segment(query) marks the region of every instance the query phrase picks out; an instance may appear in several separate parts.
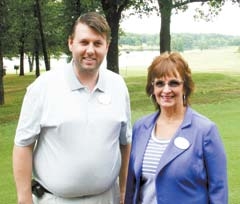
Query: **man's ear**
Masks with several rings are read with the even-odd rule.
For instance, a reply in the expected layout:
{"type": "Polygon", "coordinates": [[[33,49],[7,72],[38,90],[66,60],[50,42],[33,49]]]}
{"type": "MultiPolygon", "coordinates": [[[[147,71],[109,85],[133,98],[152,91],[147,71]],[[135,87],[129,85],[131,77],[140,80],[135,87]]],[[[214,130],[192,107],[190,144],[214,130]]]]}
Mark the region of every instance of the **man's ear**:
{"type": "Polygon", "coordinates": [[[70,51],[72,51],[72,48],[73,40],[70,36],[68,39],[68,46],[70,51]]]}
{"type": "Polygon", "coordinates": [[[107,46],[107,51],[106,54],[108,52],[110,43],[107,43],[106,48],[107,46]]]}

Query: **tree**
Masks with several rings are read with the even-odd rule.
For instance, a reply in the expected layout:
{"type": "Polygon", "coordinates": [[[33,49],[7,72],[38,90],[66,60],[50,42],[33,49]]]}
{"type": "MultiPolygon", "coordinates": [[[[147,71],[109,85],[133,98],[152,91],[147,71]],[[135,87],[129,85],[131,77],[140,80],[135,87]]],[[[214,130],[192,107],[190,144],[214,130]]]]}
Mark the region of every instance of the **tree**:
{"type": "Polygon", "coordinates": [[[35,42],[34,43],[35,47],[34,51],[35,61],[35,65],[36,69],[35,73],[36,77],[40,76],[40,72],[39,59],[39,42],[38,38],[35,38],[35,42]]]}
{"type": "Polygon", "coordinates": [[[35,31],[33,24],[36,22],[33,22],[33,17],[32,0],[8,0],[7,3],[7,16],[6,16],[8,20],[6,23],[7,31],[3,34],[7,40],[6,41],[3,47],[4,51],[4,57],[7,57],[11,59],[13,57],[19,57],[20,59],[20,76],[25,74],[24,73],[24,59],[25,53],[32,51],[33,44],[32,35],[34,29],[35,31]]]}
{"type": "Polygon", "coordinates": [[[19,75],[22,76],[24,75],[24,58],[25,48],[25,44],[27,36],[27,32],[29,32],[25,29],[27,24],[28,14],[27,16],[28,11],[27,7],[21,7],[24,9],[20,10],[20,15],[22,20],[20,21],[21,29],[20,28],[21,32],[19,39],[19,46],[20,62],[20,71],[19,75]]]}
{"type": "Polygon", "coordinates": [[[10,0],[8,1],[9,9],[9,25],[8,40],[9,44],[5,54],[7,54],[10,58],[18,56],[20,60],[19,65],[20,71],[18,75],[23,76],[25,71],[24,69],[24,65],[25,53],[29,51],[27,50],[32,50],[33,42],[32,38],[32,34],[35,29],[33,18],[33,4],[31,0],[10,0]]]}
{"type": "Polygon", "coordinates": [[[147,14],[156,8],[151,4],[153,0],[147,0],[144,4],[144,0],[114,0],[116,1],[110,0],[101,0],[102,8],[104,12],[112,33],[111,36],[112,37],[107,56],[107,69],[111,70],[117,73],[119,73],[119,63],[118,58],[119,54],[118,45],[119,33],[120,21],[123,16],[124,18],[123,11],[125,11],[133,8],[135,11],[130,12],[129,16],[137,13],[141,16],[141,13],[147,14]]]}
{"type": "Polygon", "coordinates": [[[129,1],[127,0],[117,1],[105,0],[101,0],[102,6],[104,12],[109,25],[111,29],[111,41],[109,47],[109,51],[107,54],[107,69],[111,70],[117,73],[119,73],[119,64],[118,57],[119,53],[118,46],[118,39],[119,27],[121,16],[121,14],[123,10],[127,5],[129,1]]]}
{"type": "Polygon", "coordinates": [[[2,43],[0,39],[0,105],[3,105],[4,103],[4,86],[3,79],[4,75],[3,62],[3,58],[2,47],[2,43]]]}
{"type": "Polygon", "coordinates": [[[6,17],[6,11],[7,9],[5,0],[1,0],[0,3],[0,105],[3,105],[5,100],[4,99],[4,85],[3,81],[4,73],[3,56],[3,46],[4,36],[3,34],[6,29],[6,20],[5,15],[6,17]]]}
{"type": "MultiPolygon", "coordinates": [[[[197,9],[197,13],[200,18],[203,18],[209,15],[217,15],[221,8],[224,4],[226,0],[158,0],[159,10],[161,17],[160,39],[160,53],[162,53],[166,51],[171,51],[171,37],[170,26],[172,10],[175,9],[176,11],[180,10],[184,11],[188,8],[187,4],[197,2],[202,2],[202,6],[204,4],[208,4],[209,6],[208,14],[206,16],[205,14],[201,9],[197,9]]],[[[233,3],[240,3],[240,0],[232,0],[233,3]]]]}
{"type": "Polygon", "coordinates": [[[38,26],[41,38],[41,42],[44,58],[45,65],[46,69],[46,71],[50,70],[50,65],[48,55],[46,44],[45,35],[44,36],[43,26],[41,10],[41,6],[40,5],[39,0],[35,0],[35,15],[38,21],[38,26]]]}

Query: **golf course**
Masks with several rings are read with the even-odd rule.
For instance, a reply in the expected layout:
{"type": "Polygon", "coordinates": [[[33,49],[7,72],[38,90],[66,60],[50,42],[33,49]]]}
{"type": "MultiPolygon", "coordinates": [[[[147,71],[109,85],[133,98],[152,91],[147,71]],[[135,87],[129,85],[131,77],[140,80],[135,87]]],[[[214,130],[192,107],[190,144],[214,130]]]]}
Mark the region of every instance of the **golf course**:
{"type": "MultiPolygon", "coordinates": [[[[227,154],[229,193],[229,204],[240,204],[240,180],[238,176],[240,171],[240,91],[240,53],[237,47],[227,47],[227,48],[204,50],[197,50],[187,51],[182,54],[189,64],[192,70],[192,73],[195,84],[195,90],[190,99],[192,107],[212,120],[217,124],[227,154]]],[[[4,75],[5,104],[0,107],[0,204],[16,204],[16,194],[12,170],[12,150],[15,132],[23,98],[26,88],[35,78],[35,73],[26,73],[25,76],[20,76],[14,73],[4,75]]],[[[120,61],[123,65],[120,69],[120,73],[126,81],[129,90],[131,102],[132,120],[132,125],[139,117],[156,111],[151,101],[146,95],[145,90],[147,67],[146,63],[140,64],[141,60],[144,62],[144,58],[135,56],[135,59],[130,53],[126,56],[122,56],[122,60],[126,60],[124,63],[120,61]],[[132,65],[134,60],[137,61],[136,65],[132,65]]],[[[153,59],[156,53],[152,54],[153,59]]]]}

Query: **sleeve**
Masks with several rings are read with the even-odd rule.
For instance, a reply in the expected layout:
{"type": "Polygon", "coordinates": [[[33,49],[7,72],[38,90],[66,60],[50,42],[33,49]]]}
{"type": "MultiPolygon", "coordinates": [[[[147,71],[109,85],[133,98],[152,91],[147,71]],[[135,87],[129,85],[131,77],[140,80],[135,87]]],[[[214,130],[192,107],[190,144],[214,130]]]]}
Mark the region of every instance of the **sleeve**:
{"type": "Polygon", "coordinates": [[[227,171],[227,165],[226,156],[223,144],[220,137],[218,130],[215,124],[214,123],[211,127],[204,140],[204,152],[207,171],[208,177],[208,182],[209,190],[208,188],[209,195],[209,199],[211,204],[218,204],[216,203],[227,204],[228,202],[228,192],[227,171]]]}
{"type": "Polygon", "coordinates": [[[131,149],[130,156],[129,164],[128,169],[127,181],[125,197],[125,204],[132,204],[134,201],[134,197],[136,189],[136,179],[134,170],[135,146],[135,142],[134,138],[135,132],[134,130],[136,130],[134,125],[133,130],[133,137],[131,149]]]}
{"type": "Polygon", "coordinates": [[[14,143],[18,146],[27,146],[33,143],[37,140],[37,137],[40,132],[40,122],[42,113],[41,104],[41,96],[40,92],[42,87],[41,87],[40,83],[35,81],[28,87],[25,95],[23,101],[19,119],[15,135],[14,143]]]}
{"type": "Polygon", "coordinates": [[[120,139],[120,144],[122,145],[126,145],[130,143],[131,143],[132,139],[132,133],[131,116],[130,100],[129,93],[127,87],[123,81],[124,85],[124,93],[125,99],[124,103],[125,105],[124,109],[126,117],[126,121],[122,122],[121,126],[120,139]]]}

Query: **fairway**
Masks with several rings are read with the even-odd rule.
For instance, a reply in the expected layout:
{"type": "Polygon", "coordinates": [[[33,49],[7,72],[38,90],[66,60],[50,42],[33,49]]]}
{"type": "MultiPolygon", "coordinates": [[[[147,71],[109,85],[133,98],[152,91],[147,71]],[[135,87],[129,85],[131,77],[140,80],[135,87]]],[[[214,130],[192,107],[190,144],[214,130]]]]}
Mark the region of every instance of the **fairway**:
{"type": "MultiPolygon", "coordinates": [[[[223,73],[240,74],[240,53],[238,50],[239,48],[235,46],[229,47],[216,49],[200,50],[199,49],[186,51],[182,52],[181,54],[186,60],[191,68],[192,72],[214,72],[223,73]]],[[[122,51],[119,58],[120,67],[120,71],[123,76],[140,75],[146,75],[147,71],[147,68],[150,64],[155,56],[159,55],[159,51],[135,51],[126,53],[122,51]]]]}
{"type": "MultiPolygon", "coordinates": [[[[191,99],[192,107],[201,113],[213,120],[217,125],[225,147],[227,155],[228,163],[229,193],[229,204],[240,204],[240,179],[237,178],[240,171],[240,139],[239,135],[240,129],[239,125],[240,117],[240,53],[236,53],[237,47],[234,48],[228,48],[220,50],[197,51],[187,52],[183,53],[193,70],[193,76],[196,86],[196,90],[191,99]]],[[[36,78],[32,75],[27,75],[23,77],[12,74],[4,77],[5,99],[6,104],[0,107],[0,204],[16,204],[16,195],[12,172],[12,149],[14,136],[21,105],[26,86],[36,78]]],[[[153,112],[154,108],[149,99],[145,94],[146,72],[146,67],[129,67],[126,72],[125,67],[121,69],[121,73],[125,80],[129,89],[131,102],[132,118],[132,124],[140,117],[146,114],[153,112]]]]}
{"type": "Polygon", "coordinates": [[[182,54],[189,63],[189,65],[194,72],[213,72],[234,73],[240,73],[240,53],[236,51],[238,51],[238,47],[227,47],[227,48],[203,50],[196,50],[186,51],[182,54]]]}

